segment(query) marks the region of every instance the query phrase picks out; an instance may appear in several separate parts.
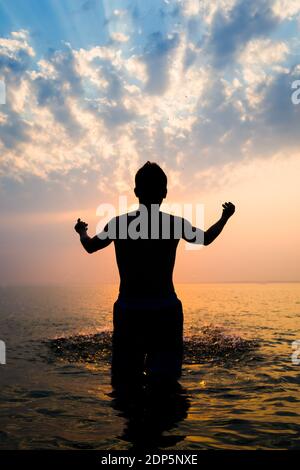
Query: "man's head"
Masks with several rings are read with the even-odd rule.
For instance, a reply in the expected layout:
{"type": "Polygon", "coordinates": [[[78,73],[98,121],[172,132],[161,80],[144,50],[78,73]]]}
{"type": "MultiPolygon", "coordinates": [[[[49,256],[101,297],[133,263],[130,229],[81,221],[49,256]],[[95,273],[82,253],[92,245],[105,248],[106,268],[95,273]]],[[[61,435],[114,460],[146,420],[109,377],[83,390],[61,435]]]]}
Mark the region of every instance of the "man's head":
{"type": "Polygon", "coordinates": [[[139,169],[136,174],[135,179],[135,187],[134,191],[140,202],[145,205],[156,204],[161,204],[167,193],[167,177],[163,170],[156,163],[152,163],[148,161],[148,162],[139,169]]]}

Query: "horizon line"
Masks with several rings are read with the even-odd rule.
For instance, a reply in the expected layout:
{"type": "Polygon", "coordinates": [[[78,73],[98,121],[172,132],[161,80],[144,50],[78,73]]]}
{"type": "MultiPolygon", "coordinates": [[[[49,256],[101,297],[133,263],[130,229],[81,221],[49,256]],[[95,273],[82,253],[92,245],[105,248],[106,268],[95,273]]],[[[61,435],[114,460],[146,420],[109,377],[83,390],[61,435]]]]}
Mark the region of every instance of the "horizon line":
{"type": "MultiPolygon", "coordinates": [[[[107,285],[119,287],[119,283],[115,282],[101,282],[97,281],[81,282],[72,281],[72,282],[65,281],[59,282],[50,281],[46,282],[15,283],[11,282],[5,283],[0,283],[0,288],[13,287],[44,287],[51,286],[55,287],[64,286],[76,286],[80,285],[84,286],[93,285],[107,285]]],[[[207,281],[179,282],[175,283],[175,289],[177,284],[178,285],[215,284],[295,284],[300,283],[300,280],[268,280],[264,281],[252,280],[241,281],[233,280],[228,281],[207,281]]]]}

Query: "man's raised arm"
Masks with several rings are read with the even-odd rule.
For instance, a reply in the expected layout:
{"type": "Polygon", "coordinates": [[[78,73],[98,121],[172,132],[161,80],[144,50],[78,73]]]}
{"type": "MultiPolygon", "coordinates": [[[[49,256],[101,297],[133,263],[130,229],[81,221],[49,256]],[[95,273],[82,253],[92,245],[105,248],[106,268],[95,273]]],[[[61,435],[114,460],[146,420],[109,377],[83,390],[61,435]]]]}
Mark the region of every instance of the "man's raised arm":
{"type": "Polygon", "coordinates": [[[227,222],[230,217],[234,214],[235,210],[235,205],[230,202],[226,202],[221,206],[223,207],[223,211],[220,219],[207,230],[205,231],[204,236],[204,245],[208,245],[214,241],[219,235],[223,229],[227,222]]]}
{"type": "MultiPolygon", "coordinates": [[[[188,222],[186,232],[189,233],[189,236],[182,236],[185,240],[191,243],[207,245],[211,244],[221,233],[229,218],[234,214],[235,210],[235,206],[230,202],[226,202],[222,204],[223,210],[222,214],[219,220],[208,229],[209,230],[204,231],[195,227],[191,227],[188,222]]],[[[187,223],[186,219],[184,223],[187,223]]]]}
{"type": "Polygon", "coordinates": [[[105,234],[105,230],[101,235],[96,235],[92,238],[87,234],[88,224],[78,219],[76,224],[74,228],[76,232],[80,235],[80,240],[82,245],[86,251],[90,254],[102,249],[109,245],[113,241],[107,236],[101,236],[105,234]]]}

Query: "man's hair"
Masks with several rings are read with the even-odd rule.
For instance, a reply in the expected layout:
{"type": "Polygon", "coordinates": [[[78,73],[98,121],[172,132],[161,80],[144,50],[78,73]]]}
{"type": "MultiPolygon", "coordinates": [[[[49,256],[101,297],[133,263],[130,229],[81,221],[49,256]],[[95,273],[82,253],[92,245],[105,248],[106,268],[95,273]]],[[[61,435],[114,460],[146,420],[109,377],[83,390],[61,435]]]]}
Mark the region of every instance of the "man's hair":
{"type": "Polygon", "coordinates": [[[137,172],[135,176],[135,184],[139,197],[144,197],[147,199],[154,197],[165,197],[166,190],[167,186],[167,176],[158,164],[151,162],[147,161],[137,172]]]}

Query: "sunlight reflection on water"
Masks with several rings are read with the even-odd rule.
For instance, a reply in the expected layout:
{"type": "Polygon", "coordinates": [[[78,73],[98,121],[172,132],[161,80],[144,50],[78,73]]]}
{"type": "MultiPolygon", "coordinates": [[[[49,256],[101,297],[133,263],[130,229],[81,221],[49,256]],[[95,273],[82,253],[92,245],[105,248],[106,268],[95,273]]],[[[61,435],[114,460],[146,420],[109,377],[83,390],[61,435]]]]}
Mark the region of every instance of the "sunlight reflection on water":
{"type": "MultiPolygon", "coordinates": [[[[146,397],[152,418],[149,429],[154,433],[159,429],[161,435],[157,446],[183,449],[222,448],[239,449],[300,448],[299,388],[300,380],[300,367],[291,362],[292,341],[300,339],[300,285],[296,284],[198,284],[178,286],[177,292],[183,303],[185,314],[185,357],[181,390],[168,401],[164,396],[146,397]]],[[[1,288],[0,306],[1,312],[0,326],[1,338],[7,344],[7,365],[1,367],[0,417],[1,423],[0,448],[77,448],[128,449],[141,428],[134,428],[125,404],[111,394],[109,362],[112,321],[112,305],[117,293],[116,286],[54,287],[1,288]]]]}

